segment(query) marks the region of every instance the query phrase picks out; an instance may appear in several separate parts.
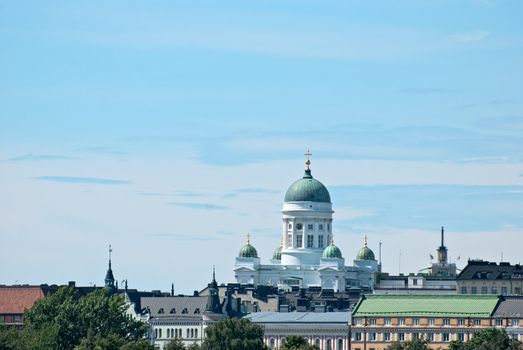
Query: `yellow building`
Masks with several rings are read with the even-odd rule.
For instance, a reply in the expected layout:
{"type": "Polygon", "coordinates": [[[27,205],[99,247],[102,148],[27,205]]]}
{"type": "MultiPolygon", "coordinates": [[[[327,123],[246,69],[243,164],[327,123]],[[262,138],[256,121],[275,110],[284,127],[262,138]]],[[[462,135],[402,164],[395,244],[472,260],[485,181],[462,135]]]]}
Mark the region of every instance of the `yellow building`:
{"type": "Polygon", "coordinates": [[[351,350],[385,350],[393,341],[404,341],[416,338],[428,339],[430,348],[435,349],[439,348],[446,349],[453,340],[467,341],[478,330],[496,326],[496,322],[493,316],[496,309],[501,300],[499,296],[465,295],[364,295],[353,311],[351,338],[351,350]]]}

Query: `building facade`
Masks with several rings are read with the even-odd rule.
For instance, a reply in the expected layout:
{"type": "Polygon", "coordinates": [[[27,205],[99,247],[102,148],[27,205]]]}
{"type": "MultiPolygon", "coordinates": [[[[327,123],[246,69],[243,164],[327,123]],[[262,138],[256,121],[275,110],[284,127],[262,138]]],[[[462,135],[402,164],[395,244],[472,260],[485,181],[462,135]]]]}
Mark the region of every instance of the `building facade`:
{"type": "Polygon", "coordinates": [[[393,341],[404,341],[416,338],[428,339],[430,349],[447,349],[453,340],[467,341],[479,330],[496,326],[494,314],[501,299],[497,296],[427,295],[368,295],[363,297],[353,311],[352,326],[352,350],[385,350],[393,341]]]}
{"type": "Polygon", "coordinates": [[[468,294],[519,295],[523,295],[523,268],[520,264],[512,265],[507,262],[502,262],[498,263],[479,260],[469,260],[467,265],[456,278],[458,293],[463,294],[468,294]]]}
{"type": "Polygon", "coordinates": [[[350,339],[349,335],[350,323],[350,312],[328,312],[324,313],[308,312],[261,312],[251,314],[245,317],[254,323],[263,326],[264,330],[264,343],[271,349],[280,349],[287,337],[291,335],[303,336],[309,344],[318,346],[322,350],[350,350],[350,339]]]}
{"type": "Polygon", "coordinates": [[[262,264],[256,250],[248,237],[246,244],[242,247],[236,260],[234,270],[236,281],[241,284],[266,285],[276,286],[282,289],[317,287],[339,291],[344,291],[352,287],[371,290],[374,282],[374,276],[378,269],[378,264],[372,251],[367,245],[367,241],[354,261],[352,266],[345,265],[345,260],[340,249],[334,244],[333,235],[333,212],[330,194],[325,186],[313,177],[310,167],[310,160],[307,160],[304,176],[293,183],[288,189],[285,195],[282,212],[280,245],[276,250],[269,264],[262,264]]]}

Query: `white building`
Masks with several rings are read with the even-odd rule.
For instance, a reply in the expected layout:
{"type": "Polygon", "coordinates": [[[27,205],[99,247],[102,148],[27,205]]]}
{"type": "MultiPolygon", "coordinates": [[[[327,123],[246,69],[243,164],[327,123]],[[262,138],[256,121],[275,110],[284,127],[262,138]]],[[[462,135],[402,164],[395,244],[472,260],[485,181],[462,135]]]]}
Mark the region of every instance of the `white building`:
{"type": "Polygon", "coordinates": [[[349,312],[329,312],[325,313],[307,312],[292,312],[288,313],[270,312],[261,312],[251,314],[245,317],[249,319],[254,323],[263,326],[264,330],[264,343],[271,349],[280,349],[286,338],[291,335],[303,336],[309,344],[318,346],[322,350],[346,350],[350,349],[350,338],[349,333],[351,321],[351,316],[349,312]]]}
{"type": "Polygon", "coordinates": [[[313,286],[338,291],[344,291],[351,287],[359,287],[370,290],[373,285],[375,272],[378,272],[378,264],[372,251],[367,246],[367,242],[358,254],[352,266],[346,266],[340,249],[334,245],[333,236],[333,211],[330,195],[326,187],[312,176],[310,168],[310,160],[307,160],[305,173],[303,177],[292,184],[286,192],[282,212],[281,236],[280,245],[269,264],[262,264],[256,250],[252,245],[249,238],[237,257],[234,270],[236,281],[241,284],[264,285],[271,285],[280,287],[284,289],[294,286],[305,288],[313,286]]]}

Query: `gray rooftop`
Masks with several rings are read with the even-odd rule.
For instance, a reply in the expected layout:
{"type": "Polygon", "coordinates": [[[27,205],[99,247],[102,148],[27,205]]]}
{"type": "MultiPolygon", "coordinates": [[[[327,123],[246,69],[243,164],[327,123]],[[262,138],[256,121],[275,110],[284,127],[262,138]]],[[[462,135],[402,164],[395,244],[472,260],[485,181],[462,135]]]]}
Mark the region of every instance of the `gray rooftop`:
{"type": "Polygon", "coordinates": [[[244,317],[255,323],[328,323],[340,323],[347,324],[350,320],[350,312],[271,312],[256,312],[248,315],[244,317]]]}
{"type": "Polygon", "coordinates": [[[142,311],[148,309],[151,317],[156,318],[172,317],[193,318],[200,319],[205,310],[207,301],[207,297],[203,296],[176,296],[172,297],[141,297],[141,303],[142,311]]]}
{"type": "Polygon", "coordinates": [[[515,297],[506,296],[508,297],[502,297],[498,306],[494,312],[493,317],[505,318],[509,318],[513,317],[515,318],[519,318],[523,317],[523,297],[519,297],[513,296],[515,297]]]}

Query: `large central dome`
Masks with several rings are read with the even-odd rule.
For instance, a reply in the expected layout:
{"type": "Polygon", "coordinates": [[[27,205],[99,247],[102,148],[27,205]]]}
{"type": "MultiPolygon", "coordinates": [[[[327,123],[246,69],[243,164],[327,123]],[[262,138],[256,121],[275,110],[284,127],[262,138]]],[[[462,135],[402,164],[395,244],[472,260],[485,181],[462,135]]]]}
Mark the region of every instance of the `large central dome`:
{"type": "Polygon", "coordinates": [[[327,189],[321,182],[317,180],[312,177],[310,169],[306,169],[303,178],[296,181],[290,186],[285,195],[284,202],[302,202],[306,201],[311,202],[316,202],[331,203],[330,195],[327,189]]]}

